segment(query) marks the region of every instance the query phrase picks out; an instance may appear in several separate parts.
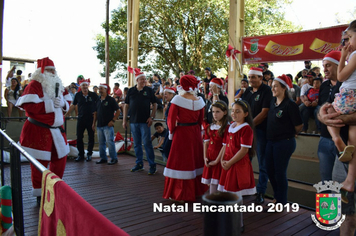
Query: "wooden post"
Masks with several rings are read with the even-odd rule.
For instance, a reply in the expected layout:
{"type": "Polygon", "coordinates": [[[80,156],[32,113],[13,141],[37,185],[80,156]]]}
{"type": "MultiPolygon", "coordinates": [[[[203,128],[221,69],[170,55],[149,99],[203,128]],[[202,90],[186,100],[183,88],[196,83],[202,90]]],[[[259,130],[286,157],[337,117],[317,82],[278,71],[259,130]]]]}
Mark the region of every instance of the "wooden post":
{"type": "MultiPolygon", "coordinates": [[[[127,29],[128,27],[127,38],[128,41],[127,46],[127,60],[128,66],[132,67],[133,68],[137,68],[138,64],[138,45],[139,23],[139,5],[140,1],[138,0],[128,0],[127,17],[127,29]]],[[[130,73],[127,73],[128,82],[128,86],[131,87],[135,85],[135,82],[134,75],[130,73]]]]}
{"type": "MultiPolygon", "coordinates": [[[[242,51],[242,43],[241,38],[244,34],[244,0],[230,0],[230,7],[229,30],[229,42],[236,50],[242,51]]],[[[234,96],[235,92],[240,85],[241,80],[243,76],[239,75],[242,74],[242,66],[241,68],[241,72],[237,61],[233,61],[233,69],[231,72],[231,63],[229,60],[228,73],[228,99],[231,104],[234,100],[234,96]]],[[[240,62],[242,62],[242,54],[238,54],[237,57],[240,62]]]]}
{"type": "Polygon", "coordinates": [[[105,62],[106,66],[105,70],[106,84],[110,85],[109,84],[109,77],[110,75],[109,70],[110,66],[109,59],[109,1],[111,0],[107,0],[106,5],[106,23],[105,34],[106,32],[105,39],[105,62]]]}

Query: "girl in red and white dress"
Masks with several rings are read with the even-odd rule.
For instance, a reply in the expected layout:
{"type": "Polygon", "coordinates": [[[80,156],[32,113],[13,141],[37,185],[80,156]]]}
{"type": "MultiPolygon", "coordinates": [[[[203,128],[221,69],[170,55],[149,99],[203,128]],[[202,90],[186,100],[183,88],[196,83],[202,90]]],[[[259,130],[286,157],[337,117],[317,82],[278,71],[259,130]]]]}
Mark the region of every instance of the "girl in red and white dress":
{"type": "MultiPolygon", "coordinates": [[[[254,152],[253,137],[253,121],[249,105],[245,100],[237,100],[232,105],[231,116],[234,122],[230,126],[228,132],[225,134],[222,152],[223,157],[221,161],[222,171],[218,187],[218,190],[224,192],[231,192],[235,194],[240,198],[245,195],[252,195],[256,193],[255,182],[251,162],[249,156],[253,156],[254,152]]],[[[243,220],[241,214],[241,225],[243,228],[243,220]]]]}
{"type": "Polygon", "coordinates": [[[255,182],[251,162],[249,157],[254,154],[253,141],[253,121],[248,103],[243,100],[237,100],[232,105],[231,116],[233,121],[225,135],[225,139],[223,144],[222,153],[223,157],[221,161],[222,171],[218,187],[218,191],[223,191],[232,192],[242,196],[243,195],[251,195],[256,193],[255,182]]]}
{"type": "Polygon", "coordinates": [[[227,104],[223,101],[219,100],[212,104],[213,123],[212,123],[206,127],[204,138],[204,161],[205,165],[202,177],[202,183],[210,185],[210,193],[213,193],[217,191],[217,186],[218,186],[222,168],[220,162],[220,153],[221,153],[224,135],[227,131],[229,127],[228,118],[228,110],[227,104]]]}
{"type": "Polygon", "coordinates": [[[204,167],[203,150],[203,145],[201,133],[201,127],[203,120],[205,103],[201,97],[197,97],[197,93],[199,82],[194,76],[186,75],[181,77],[178,89],[179,95],[175,96],[171,101],[171,105],[167,119],[167,123],[169,130],[169,139],[172,139],[172,144],[167,164],[164,170],[165,184],[163,198],[179,201],[195,201],[196,197],[204,194],[208,187],[201,183],[201,179],[204,167]]]}

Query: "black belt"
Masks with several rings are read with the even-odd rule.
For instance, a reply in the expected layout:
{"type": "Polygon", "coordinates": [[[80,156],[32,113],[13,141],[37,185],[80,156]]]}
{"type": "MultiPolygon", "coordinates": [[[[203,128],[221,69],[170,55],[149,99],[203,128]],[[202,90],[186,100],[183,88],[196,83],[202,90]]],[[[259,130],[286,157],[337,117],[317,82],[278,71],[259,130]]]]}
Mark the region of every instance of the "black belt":
{"type": "Polygon", "coordinates": [[[178,126],[193,126],[198,124],[198,122],[193,122],[195,123],[177,123],[178,126]]]}
{"type": "Polygon", "coordinates": [[[61,133],[65,133],[65,131],[62,127],[62,126],[53,127],[44,123],[38,121],[32,118],[28,117],[28,119],[27,117],[28,121],[36,125],[44,128],[53,129],[60,129],[61,133]]]}

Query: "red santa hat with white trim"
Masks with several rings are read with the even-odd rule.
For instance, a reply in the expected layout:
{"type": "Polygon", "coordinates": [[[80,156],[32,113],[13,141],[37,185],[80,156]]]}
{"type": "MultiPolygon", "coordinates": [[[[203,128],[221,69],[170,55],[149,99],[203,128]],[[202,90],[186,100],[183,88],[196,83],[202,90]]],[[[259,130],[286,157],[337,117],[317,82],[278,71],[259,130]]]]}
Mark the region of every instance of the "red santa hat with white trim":
{"type": "Polygon", "coordinates": [[[225,83],[221,80],[223,79],[218,78],[214,78],[210,81],[209,85],[211,86],[215,85],[219,88],[222,89],[224,84],[225,83]]]}
{"type": "Polygon", "coordinates": [[[188,92],[191,91],[197,90],[198,88],[199,81],[194,77],[196,76],[189,75],[185,75],[180,78],[180,85],[178,89],[179,90],[183,89],[183,90],[188,92]]]}
{"type": "Polygon", "coordinates": [[[337,65],[339,65],[339,63],[341,56],[341,52],[339,51],[332,51],[328,53],[324,56],[323,61],[325,60],[335,63],[337,65]]]}
{"type": "Polygon", "coordinates": [[[89,77],[86,81],[85,79],[79,80],[79,85],[86,84],[89,86],[90,84],[90,79],[89,77]]]}
{"type": "Polygon", "coordinates": [[[290,78],[284,74],[280,75],[282,76],[279,76],[276,78],[274,80],[279,82],[285,86],[288,88],[286,89],[293,91],[293,86],[292,82],[290,78]]]}
{"type": "Polygon", "coordinates": [[[104,83],[100,83],[99,87],[102,87],[107,89],[107,94],[110,94],[110,89],[109,85],[104,83]]]}
{"type": "Polygon", "coordinates": [[[177,90],[176,89],[175,87],[166,87],[164,90],[164,92],[167,92],[175,94],[177,90]]]}
{"type": "Polygon", "coordinates": [[[248,75],[252,75],[263,76],[263,70],[262,68],[252,67],[251,67],[249,72],[248,75]]]}
{"type": "Polygon", "coordinates": [[[143,76],[144,76],[146,75],[142,72],[141,71],[139,68],[133,68],[129,66],[128,69],[129,72],[135,75],[135,79],[137,80],[139,78],[143,76]]]}
{"type": "Polygon", "coordinates": [[[47,57],[46,58],[38,59],[37,62],[37,68],[41,68],[41,73],[44,73],[44,70],[47,69],[55,69],[55,67],[53,61],[47,57]]]}

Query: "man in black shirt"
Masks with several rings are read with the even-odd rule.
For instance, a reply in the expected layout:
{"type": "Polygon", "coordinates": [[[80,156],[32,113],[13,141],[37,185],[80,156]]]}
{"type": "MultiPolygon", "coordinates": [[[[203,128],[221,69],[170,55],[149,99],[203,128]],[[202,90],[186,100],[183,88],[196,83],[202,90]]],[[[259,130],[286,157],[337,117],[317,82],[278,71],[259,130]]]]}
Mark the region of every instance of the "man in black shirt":
{"type": "MultiPolygon", "coordinates": [[[[335,160],[338,153],[333,141],[327,129],[327,126],[322,123],[320,125],[321,131],[319,144],[318,149],[318,154],[320,170],[320,173],[322,181],[328,180],[332,180],[332,172],[335,160]]],[[[341,84],[337,79],[337,72],[339,60],[341,53],[339,52],[333,52],[339,54],[339,58],[335,59],[331,58],[329,53],[323,58],[323,64],[326,81],[320,86],[319,95],[318,105],[321,106],[327,102],[332,102],[334,98],[334,94],[338,92],[341,84]]]]}
{"type": "Polygon", "coordinates": [[[255,128],[256,139],[257,149],[257,155],[259,166],[259,180],[257,186],[257,192],[256,203],[261,205],[264,201],[264,195],[266,191],[267,187],[268,177],[265,158],[265,152],[267,140],[266,134],[267,122],[267,117],[270,105],[272,99],[272,95],[271,88],[266,85],[262,83],[263,73],[261,68],[252,67],[249,72],[248,76],[250,87],[248,87],[242,96],[242,99],[248,102],[250,106],[255,128]]]}
{"type": "Polygon", "coordinates": [[[78,105],[78,113],[77,128],[76,132],[77,136],[77,141],[78,157],[74,160],[77,162],[84,160],[84,145],[83,141],[84,131],[87,130],[88,134],[88,149],[86,161],[91,161],[91,159],[94,143],[94,130],[92,129],[93,119],[93,115],[96,110],[96,102],[98,98],[97,94],[93,92],[89,91],[88,86],[89,88],[89,80],[85,80],[80,83],[81,91],[76,93],[73,102],[65,116],[69,116],[72,110],[78,105]]]}
{"type": "Polygon", "coordinates": [[[99,84],[99,91],[100,97],[96,103],[96,112],[94,113],[93,126],[93,130],[95,130],[95,123],[97,120],[97,131],[99,142],[99,148],[100,160],[95,163],[98,164],[107,163],[106,146],[106,142],[108,145],[109,153],[111,160],[107,165],[112,165],[118,163],[117,155],[115,147],[114,138],[114,125],[120,113],[120,110],[118,104],[114,98],[109,96],[110,92],[110,87],[106,84],[99,84]]]}
{"type": "MultiPolygon", "coordinates": [[[[341,183],[346,179],[348,168],[348,163],[343,163],[337,159],[337,150],[329,134],[324,132],[322,126],[321,138],[319,144],[318,154],[320,162],[320,169],[323,166],[331,165],[331,161],[334,161],[332,171],[332,180],[341,183]],[[334,153],[328,153],[327,149],[322,152],[322,154],[327,155],[328,159],[320,157],[321,150],[319,146],[324,143],[324,147],[329,143],[329,149],[334,149],[334,153]],[[324,165],[322,162],[323,159],[324,165]]],[[[356,112],[348,115],[339,115],[338,113],[328,114],[327,111],[329,107],[332,107],[332,103],[334,99],[334,95],[339,92],[340,82],[335,83],[333,87],[329,86],[330,98],[321,107],[317,118],[326,126],[333,126],[341,128],[340,135],[347,144],[348,134],[348,129],[347,125],[356,125],[356,112]]],[[[349,192],[347,196],[348,200],[347,204],[342,201],[342,214],[346,214],[346,218],[340,229],[340,235],[354,235],[356,228],[356,215],[355,213],[356,187],[354,193],[349,192]]],[[[323,63],[325,75],[326,78],[333,76],[336,78],[338,60],[336,63],[334,59],[327,54],[324,58],[323,63]],[[336,65],[333,73],[330,67],[334,64],[330,63],[333,61],[336,65]],[[329,56],[329,60],[325,59],[329,56]]],[[[330,176],[330,167],[327,174],[330,176]]],[[[323,178],[323,173],[321,170],[321,174],[323,178]]]]}
{"type": "Polygon", "coordinates": [[[127,127],[127,116],[130,115],[130,126],[131,132],[133,136],[134,142],[134,148],[137,159],[136,160],[136,164],[131,170],[131,172],[143,171],[143,159],[142,140],[144,145],[147,157],[150,167],[148,174],[152,175],[156,173],[156,165],[154,161],[155,157],[153,148],[151,140],[151,132],[150,128],[153,122],[155,115],[157,107],[156,98],[154,93],[152,89],[146,86],[146,76],[141,72],[135,70],[136,74],[135,75],[137,84],[133,87],[129,89],[125,101],[123,116],[123,128],[126,129],[127,127]],[[152,114],[150,109],[152,103],[152,114]]]}

